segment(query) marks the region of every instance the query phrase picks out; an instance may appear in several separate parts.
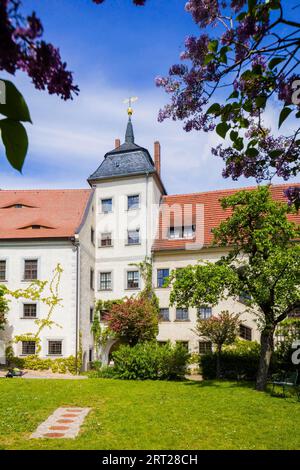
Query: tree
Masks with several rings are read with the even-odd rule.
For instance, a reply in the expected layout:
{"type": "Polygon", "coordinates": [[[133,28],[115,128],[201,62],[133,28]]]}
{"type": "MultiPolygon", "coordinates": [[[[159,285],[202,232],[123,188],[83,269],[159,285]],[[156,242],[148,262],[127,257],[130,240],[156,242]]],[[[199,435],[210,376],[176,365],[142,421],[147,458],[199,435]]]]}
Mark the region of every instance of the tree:
{"type": "MultiPolygon", "coordinates": [[[[78,86],[73,84],[73,77],[71,72],[67,70],[66,64],[61,58],[59,50],[50,43],[45,42],[42,38],[44,32],[42,24],[34,11],[26,17],[21,13],[21,0],[0,0],[0,69],[14,75],[17,70],[24,71],[32,80],[35,87],[40,90],[47,90],[49,94],[56,94],[65,100],[72,99],[73,94],[78,94],[79,90],[78,86]]],[[[9,80],[0,80],[0,114],[4,116],[0,121],[0,128],[2,140],[6,151],[6,156],[10,164],[21,172],[28,149],[28,137],[23,122],[32,122],[28,108],[23,96],[9,80]]]]}
{"type": "Polygon", "coordinates": [[[149,300],[156,311],[158,316],[159,312],[159,300],[154,290],[153,285],[153,265],[151,257],[146,257],[143,261],[139,263],[132,263],[131,265],[138,268],[144,283],[144,289],[139,293],[139,298],[149,300]]]}
{"type": "Polygon", "coordinates": [[[238,299],[241,293],[247,293],[247,310],[257,317],[258,324],[261,330],[261,353],[256,385],[257,390],[265,390],[270,362],[274,348],[274,333],[277,326],[296,308],[300,306],[300,245],[294,241],[299,237],[299,227],[286,218],[291,210],[288,205],[272,200],[268,187],[261,187],[256,190],[238,192],[221,200],[222,209],[231,209],[232,215],[224,221],[214,231],[214,245],[221,246],[228,250],[228,254],[215,263],[208,262],[187,267],[172,273],[171,278],[172,285],[171,302],[196,307],[202,304],[216,305],[220,300],[232,297],[238,299]]]}
{"type": "Polygon", "coordinates": [[[139,342],[149,341],[154,340],[158,332],[158,317],[157,312],[153,305],[149,300],[141,298],[130,298],[125,300],[120,304],[114,304],[105,317],[109,329],[119,338],[126,341],[131,345],[135,345],[139,342]]]}
{"type": "Polygon", "coordinates": [[[217,316],[213,316],[207,319],[198,319],[197,324],[196,331],[200,336],[205,338],[210,341],[216,346],[217,358],[217,369],[216,374],[217,378],[220,378],[221,372],[221,356],[223,345],[228,345],[233,344],[237,336],[238,330],[238,326],[240,325],[239,314],[232,314],[227,311],[223,311],[217,316]]]}

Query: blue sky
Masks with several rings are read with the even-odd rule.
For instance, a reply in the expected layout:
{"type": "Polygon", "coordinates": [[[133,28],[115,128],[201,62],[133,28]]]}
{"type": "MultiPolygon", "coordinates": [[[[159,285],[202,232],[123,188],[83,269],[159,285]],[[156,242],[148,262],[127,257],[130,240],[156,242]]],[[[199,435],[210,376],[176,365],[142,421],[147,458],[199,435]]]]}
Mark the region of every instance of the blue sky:
{"type": "MultiPolygon", "coordinates": [[[[185,133],[180,123],[171,122],[157,123],[157,111],[167,100],[167,96],[153,85],[155,77],[166,72],[171,64],[177,62],[179,54],[183,49],[184,38],[197,30],[189,14],[184,11],[185,0],[149,0],[149,4],[143,8],[133,6],[131,0],[107,0],[99,7],[90,0],[23,0],[23,12],[28,13],[34,9],[42,20],[45,31],[45,39],[59,46],[63,58],[74,73],[75,81],[80,87],[80,95],[71,102],[65,102],[57,97],[35,89],[25,74],[19,73],[12,79],[27,99],[34,125],[27,126],[31,146],[21,176],[6,163],[2,147],[0,157],[0,188],[22,188],[87,187],[86,179],[100,163],[105,153],[112,148],[116,137],[123,139],[126,125],[126,107],[122,102],[128,95],[137,95],[139,99],[135,106],[134,123],[136,142],[153,152],[153,142],[158,139],[162,147],[162,176],[169,193],[182,193],[248,185],[255,182],[242,179],[236,182],[221,177],[222,162],[210,155],[210,148],[220,142],[214,133],[206,134],[198,132],[185,133]]],[[[275,104],[267,112],[267,122],[276,126],[278,111],[275,104]]]]}

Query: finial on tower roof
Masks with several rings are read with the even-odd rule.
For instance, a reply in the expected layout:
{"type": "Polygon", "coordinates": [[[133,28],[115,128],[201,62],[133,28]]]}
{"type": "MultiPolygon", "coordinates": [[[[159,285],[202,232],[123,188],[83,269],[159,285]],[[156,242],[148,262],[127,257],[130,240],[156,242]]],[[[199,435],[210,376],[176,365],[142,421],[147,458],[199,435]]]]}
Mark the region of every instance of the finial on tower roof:
{"type": "Polygon", "coordinates": [[[137,101],[138,97],[129,97],[128,99],[124,100],[124,103],[128,104],[127,113],[129,117],[128,121],[127,126],[125,137],[125,142],[128,143],[134,143],[134,135],[133,128],[131,120],[131,117],[133,113],[132,103],[136,101],[137,101]]]}

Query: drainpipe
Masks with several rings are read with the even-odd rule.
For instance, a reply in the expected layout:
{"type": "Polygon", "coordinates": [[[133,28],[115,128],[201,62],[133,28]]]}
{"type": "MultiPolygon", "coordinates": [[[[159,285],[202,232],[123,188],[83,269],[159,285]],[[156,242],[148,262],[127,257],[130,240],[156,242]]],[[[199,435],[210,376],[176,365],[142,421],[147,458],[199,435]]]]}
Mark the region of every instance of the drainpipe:
{"type": "Polygon", "coordinates": [[[72,243],[76,251],[76,316],[75,339],[75,362],[76,372],[78,375],[78,361],[79,339],[79,314],[80,308],[79,310],[80,302],[80,248],[79,235],[75,233],[75,236],[73,240],[72,239],[72,243]]]}
{"type": "Polygon", "coordinates": [[[148,187],[149,173],[147,173],[146,176],[146,256],[148,256],[148,187]]]}

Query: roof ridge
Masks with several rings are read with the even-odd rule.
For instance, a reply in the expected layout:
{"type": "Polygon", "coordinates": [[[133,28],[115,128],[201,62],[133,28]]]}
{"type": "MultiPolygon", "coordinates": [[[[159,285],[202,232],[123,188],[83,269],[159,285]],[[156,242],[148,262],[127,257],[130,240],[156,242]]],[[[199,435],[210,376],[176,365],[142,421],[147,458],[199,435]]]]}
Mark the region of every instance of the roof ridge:
{"type": "MultiPolygon", "coordinates": [[[[196,195],[200,195],[212,193],[219,193],[229,191],[237,191],[255,189],[259,186],[259,187],[268,186],[267,184],[261,185],[257,184],[259,185],[246,186],[237,188],[226,188],[214,190],[210,190],[199,192],[185,193],[169,194],[163,197],[165,198],[174,197],[178,197],[196,195]]],[[[300,186],[300,182],[296,182],[294,183],[287,183],[273,184],[269,185],[275,188],[285,187],[296,186],[300,186]]]]}
{"type": "Polygon", "coordinates": [[[91,188],[77,188],[73,189],[71,188],[63,189],[55,188],[51,189],[44,188],[40,189],[0,189],[0,192],[43,192],[47,191],[56,192],[69,192],[82,191],[86,191],[90,192],[91,190],[91,188]]]}

